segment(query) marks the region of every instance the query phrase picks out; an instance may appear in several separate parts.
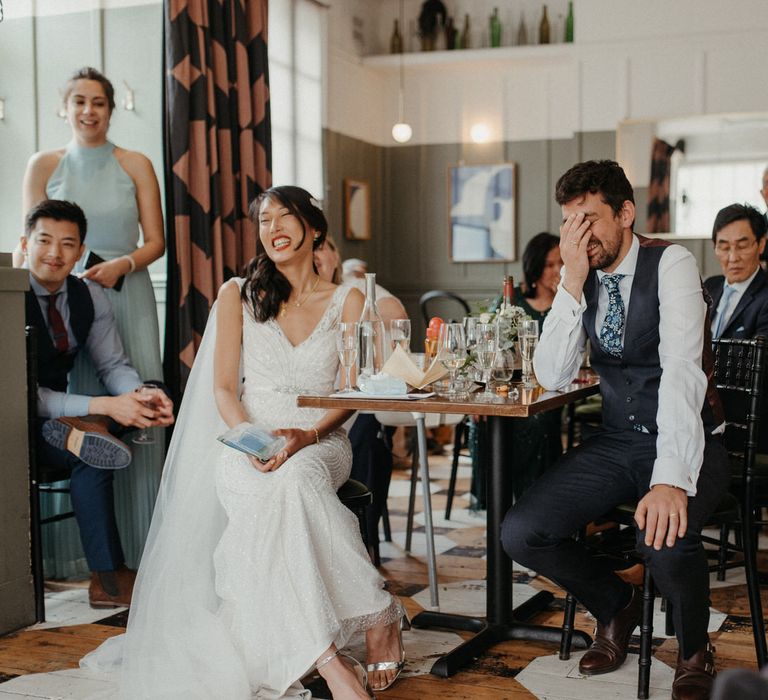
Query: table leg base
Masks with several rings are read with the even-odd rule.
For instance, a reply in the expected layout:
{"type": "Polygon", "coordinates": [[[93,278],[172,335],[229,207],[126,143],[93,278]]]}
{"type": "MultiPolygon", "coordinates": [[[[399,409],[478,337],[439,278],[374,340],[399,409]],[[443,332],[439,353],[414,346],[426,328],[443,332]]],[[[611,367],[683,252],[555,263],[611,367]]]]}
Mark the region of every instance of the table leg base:
{"type": "MultiPolygon", "coordinates": [[[[559,646],[562,632],[560,628],[528,624],[525,621],[547,607],[554,597],[550,592],[541,591],[513,611],[512,620],[507,624],[493,624],[482,618],[430,611],[423,611],[412,619],[413,626],[419,628],[439,628],[443,629],[475,632],[473,636],[436,661],[430,670],[433,675],[444,677],[452,676],[472,660],[493,646],[503,641],[523,639],[551,643],[559,646]]],[[[572,645],[577,648],[587,648],[592,640],[587,634],[574,630],[572,645]]]]}

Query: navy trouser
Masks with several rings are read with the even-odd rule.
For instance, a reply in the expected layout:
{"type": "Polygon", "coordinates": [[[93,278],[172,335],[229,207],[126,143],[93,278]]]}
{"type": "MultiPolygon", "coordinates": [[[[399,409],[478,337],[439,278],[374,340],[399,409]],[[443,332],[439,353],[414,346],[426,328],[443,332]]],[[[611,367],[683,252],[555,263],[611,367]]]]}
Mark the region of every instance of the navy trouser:
{"type": "Polygon", "coordinates": [[[372,492],[373,502],[366,510],[366,524],[369,543],[379,543],[378,524],[386,503],[393,467],[393,459],[391,449],[391,434],[395,431],[393,427],[383,428],[374,415],[361,413],[357,417],[349,432],[349,436],[353,453],[353,461],[350,477],[365,484],[372,492]]]}
{"type": "Polygon", "coordinates": [[[125,562],[114,512],[113,481],[113,470],[98,469],[88,466],[70,452],[53,447],[42,438],[40,421],[37,433],[37,461],[40,466],[48,465],[60,469],[70,470],[70,485],[72,506],[79,528],[81,541],[90,571],[104,571],[115,570],[125,562]]]}
{"type": "MultiPolygon", "coordinates": [[[[603,431],[565,454],[559,462],[543,474],[508,512],[502,525],[502,543],[507,554],[517,562],[542,574],[570,592],[604,625],[629,602],[629,590],[604,557],[593,557],[582,543],[575,542],[572,535],[588,523],[602,516],[618,504],[639,500],[648,492],[656,452],[656,435],[628,431],[616,432],[603,431]]],[[[727,452],[718,438],[706,440],[703,465],[698,480],[696,497],[688,499],[688,533],[670,548],[665,545],[658,551],[643,544],[644,531],[638,531],[637,548],[644,558],[661,593],[672,603],[675,629],[684,658],[688,658],[706,643],[709,617],[709,586],[708,563],[700,538],[701,529],[727,489],[729,477],[727,452]]]]}

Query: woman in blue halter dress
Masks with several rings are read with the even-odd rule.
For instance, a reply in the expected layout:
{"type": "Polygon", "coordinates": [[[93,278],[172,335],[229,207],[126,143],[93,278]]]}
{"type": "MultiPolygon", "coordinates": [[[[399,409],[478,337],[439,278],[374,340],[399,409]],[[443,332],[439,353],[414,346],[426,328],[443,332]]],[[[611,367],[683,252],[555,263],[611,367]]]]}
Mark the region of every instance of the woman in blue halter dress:
{"type": "MultiPolygon", "coordinates": [[[[131,362],[145,381],[163,379],[155,298],[147,266],[163,255],[165,248],[159,188],[151,162],[142,154],[117,147],[106,139],[114,102],[114,93],[111,83],[95,69],[85,68],[76,72],[67,84],[64,99],[73,138],[66,147],[36,154],[30,160],[24,180],[23,201],[24,211],[45,198],[71,200],[85,211],[88,223],[86,251],[74,271],[103,286],[114,309],[121,338],[131,362]],[[85,269],[86,260],[91,251],[106,261],[85,269]]],[[[128,566],[135,567],[138,563],[149,526],[165,452],[165,435],[158,429],[149,429],[155,443],[134,446],[131,466],[115,474],[115,502],[118,525],[128,566]]],[[[71,520],[47,526],[45,534],[52,534],[45,549],[46,574],[55,577],[71,577],[88,573],[77,532],[71,520]]],[[[96,376],[86,353],[80,353],[70,379],[69,392],[90,395],[107,393],[96,376]]]]}

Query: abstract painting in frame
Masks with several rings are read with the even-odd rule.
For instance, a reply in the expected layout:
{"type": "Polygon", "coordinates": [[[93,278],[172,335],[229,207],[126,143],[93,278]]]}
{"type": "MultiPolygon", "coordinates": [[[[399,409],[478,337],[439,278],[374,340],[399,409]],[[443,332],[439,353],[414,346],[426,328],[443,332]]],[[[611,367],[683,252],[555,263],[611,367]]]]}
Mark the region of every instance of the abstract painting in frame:
{"type": "Polygon", "coordinates": [[[466,165],[450,166],[448,176],[449,193],[450,259],[454,262],[495,262],[514,261],[516,257],[515,203],[516,175],[514,162],[489,165],[466,165]]]}

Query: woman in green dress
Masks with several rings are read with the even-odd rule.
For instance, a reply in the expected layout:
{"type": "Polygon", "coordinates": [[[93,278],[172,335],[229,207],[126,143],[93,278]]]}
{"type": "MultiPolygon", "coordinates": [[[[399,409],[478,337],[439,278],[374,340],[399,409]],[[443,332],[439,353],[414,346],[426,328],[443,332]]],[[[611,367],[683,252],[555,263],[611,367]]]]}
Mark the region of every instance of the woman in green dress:
{"type": "MultiPolygon", "coordinates": [[[[562,453],[561,427],[561,409],[556,409],[519,420],[508,421],[514,465],[513,492],[516,500],[562,453]]],[[[550,309],[560,280],[560,271],[563,264],[560,254],[559,238],[547,232],[540,232],[530,240],[523,253],[523,266],[524,282],[514,289],[513,304],[521,307],[530,318],[538,320],[540,328],[550,309]]],[[[473,442],[473,467],[472,494],[478,507],[485,508],[485,473],[484,460],[479,458],[484,449],[484,431],[474,430],[470,438],[473,442]]],[[[495,311],[501,301],[500,295],[492,302],[490,310],[495,311]]]]}
{"type": "MultiPolygon", "coordinates": [[[[115,105],[113,85],[100,71],[87,67],[74,73],[65,87],[64,103],[73,138],[65,147],[34,154],[28,163],[23,186],[24,212],[45,198],[73,200],[84,210],[88,223],[87,249],[74,271],[103,287],[114,310],[121,339],[132,364],[145,381],[162,379],[158,322],[154,292],[147,267],[164,254],[165,246],[159,186],[152,164],[143,154],[116,146],[108,140],[107,134],[115,105]]],[[[128,564],[134,568],[138,563],[149,526],[165,453],[165,440],[161,429],[150,429],[154,442],[134,446],[132,464],[115,476],[115,501],[117,518],[128,564]]],[[[45,564],[47,575],[57,578],[71,578],[88,573],[75,527],[69,520],[46,527],[45,564]]],[[[80,353],[70,377],[70,392],[90,395],[107,394],[85,353],[80,353]]]]}

